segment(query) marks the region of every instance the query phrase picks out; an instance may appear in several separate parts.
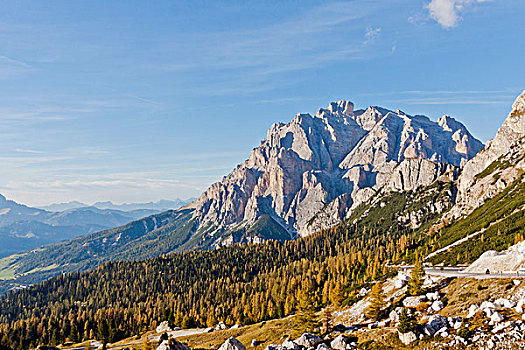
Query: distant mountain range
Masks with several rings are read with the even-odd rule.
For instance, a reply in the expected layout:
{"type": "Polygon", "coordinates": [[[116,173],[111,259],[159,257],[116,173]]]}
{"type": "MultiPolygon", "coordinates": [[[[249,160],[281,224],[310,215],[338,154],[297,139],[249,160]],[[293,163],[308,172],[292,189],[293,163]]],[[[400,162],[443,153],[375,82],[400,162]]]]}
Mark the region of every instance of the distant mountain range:
{"type": "Polygon", "coordinates": [[[195,200],[197,198],[190,198],[188,199],[183,199],[167,200],[163,199],[155,202],[133,203],[129,203],[115,204],[111,201],[97,202],[91,205],[77,201],[73,201],[62,203],[57,203],[38,207],[48,211],[61,211],[85,207],[94,207],[100,209],[109,209],[125,211],[131,211],[141,209],[145,209],[162,211],[179,208],[195,200]]]}
{"type": "Polygon", "coordinates": [[[156,203],[144,203],[144,208],[139,204],[129,204],[115,205],[110,202],[98,203],[99,207],[93,206],[87,206],[79,202],[73,202],[51,206],[52,211],[31,207],[8,200],[0,194],[0,239],[2,243],[0,247],[0,258],[16,253],[36,248],[45,245],[69,239],[114,227],[172,208],[177,208],[187,203],[187,201],[178,200],[172,201],[160,201],[156,203]],[[122,208],[121,210],[111,207],[122,208]]]}

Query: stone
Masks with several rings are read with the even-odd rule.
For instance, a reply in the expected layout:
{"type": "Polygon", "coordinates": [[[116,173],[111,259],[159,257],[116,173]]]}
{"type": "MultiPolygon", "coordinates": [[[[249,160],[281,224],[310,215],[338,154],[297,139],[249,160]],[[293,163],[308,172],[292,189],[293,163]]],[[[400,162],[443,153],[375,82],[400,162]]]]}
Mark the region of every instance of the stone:
{"type": "Polygon", "coordinates": [[[398,331],[398,336],[400,340],[404,345],[408,345],[412,343],[413,341],[417,340],[417,337],[414,332],[410,331],[411,332],[403,333],[399,333],[398,331]]]}
{"type": "Polygon", "coordinates": [[[353,348],[352,343],[350,339],[344,335],[338,335],[330,344],[331,348],[335,350],[344,350],[351,349],[353,348]]]}
{"type": "Polygon", "coordinates": [[[330,350],[330,349],[326,344],[322,343],[320,343],[317,347],[317,349],[315,350],[330,350]]]}
{"type": "Polygon", "coordinates": [[[440,296],[438,292],[434,292],[432,293],[426,293],[426,296],[427,300],[431,301],[435,301],[440,299],[440,296]]]}
{"type": "Polygon", "coordinates": [[[410,308],[416,308],[421,302],[425,300],[425,298],[420,296],[411,296],[413,297],[408,297],[403,300],[403,306],[410,308]]]}
{"type": "Polygon", "coordinates": [[[266,350],[282,350],[282,347],[279,345],[272,344],[268,345],[265,349],[266,350]]]}
{"type": "Polygon", "coordinates": [[[469,307],[469,311],[467,317],[467,318],[471,318],[481,309],[476,305],[472,305],[469,307]]]}
{"type": "Polygon", "coordinates": [[[236,324],[234,325],[229,329],[237,329],[241,327],[239,324],[236,324]]]}
{"type": "Polygon", "coordinates": [[[219,348],[219,350],[246,350],[246,347],[238,340],[232,337],[230,337],[230,338],[226,340],[226,342],[222,344],[219,348]]]}
{"type": "Polygon", "coordinates": [[[157,333],[161,333],[168,332],[172,330],[168,321],[163,321],[156,327],[156,331],[157,333]]]}
{"type": "Polygon", "coordinates": [[[214,328],[212,327],[208,327],[210,328],[206,328],[204,331],[204,333],[210,333],[214,331],[214,328]]]}
{"type": "Polygon", "coordinates": [[[432,303],[431,307],[434,312],[437,312],[443,309],[444,307],[443,301],[437,300],[432,303]]]}
{"type": "Polygon", "coordinates": [[[251,343],[251,347],[255,347],[259,345],[259,341],[258,343],[257,339],[252,339],[251,343]]]}
{"type": "Polygon", "coordinates": [[[424,330],[425,334],[433,336],[434,334],[444,327],[448,327],[448,322],[447,318],[441,315],[437,314],[435,315],[431,315],[428,319],[427,323],[424,326],[424,330]]]}
{"type": "Polygon", "coordinates": [[[308,348],[317,346],[318,344],[322,342],[322,339],[318,336],[313,334],[307,333],[303,333],[298,339],[294,340],[295,343],[303,347],[308,348]]]}
{"type": "Polygon", "coordinates": [[[504,318],[499,312],[495,312],[490,316],[491,322],[496,323],[502,322],[504,319],[504,318]]]}
{"type": "Polygon", "coordinates": [[[159,350],[189,350],[189,347],[173,339],[169,339],[161,342],[156,349],[159,350]]]}
{"type": "Polygon", "coordinates": [[[215,330],[224,330],[228,328],[223,322],[219,322],[215,327],[215,330]]]}
{"type": "Polygon", "coordinates": [[[286,339],[282,344],[282,346],[284,349],[291,350],[300,350],[301,348],[298,344],[291,340],[290,339],[286,339]]]}

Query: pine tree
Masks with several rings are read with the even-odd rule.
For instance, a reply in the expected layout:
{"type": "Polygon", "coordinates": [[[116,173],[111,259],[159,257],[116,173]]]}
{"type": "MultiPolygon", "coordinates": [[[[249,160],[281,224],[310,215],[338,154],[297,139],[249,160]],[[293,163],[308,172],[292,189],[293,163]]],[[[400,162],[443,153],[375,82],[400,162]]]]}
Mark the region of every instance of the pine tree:
{"type": "Polygon", "coordinates": [[[425,275],[425,272],[421,261],[418,259],[416,262],[411,274],[411,277],[408,283],[407,290],[408,294],[412,296],[421,295],[423,292],[423,288],[422,288],[425,275]]]}
{"type": "Polygon", "coordinates": [[[324,333],[327,334],[331,332],[333,325],[333,319],[332,308],[328,305],[323,311],[322,321],[323,329],[324,333]]]}
{"type": "Polygon", "coordinates": [[[398,331],[401,333],[407,333],[411,331],[416,331],[417,329],[417,322],[414,316],[408,313],[408,310],[405,308],[403,308],[399,319],[398,331]]]}
{"type": "Polygon", "coordinates": [[[301,334],[306,332],[313,333],[318,324],[312,297],[310,291],[301,291],[299,295],[299,299],[298,312],[294,319],[294,329],[297,334],[301,334]]]}
{"type": "Polygon", "coordinates": [[[385,300],[384,302],[385,297],[383,291],[382,283],[378,282],[373,285],[371,290],[370,297],[370,305],[368,308],[366,313],[367,317],[377,320],[380,319],[383,306],[384,306],[385,300]]]}

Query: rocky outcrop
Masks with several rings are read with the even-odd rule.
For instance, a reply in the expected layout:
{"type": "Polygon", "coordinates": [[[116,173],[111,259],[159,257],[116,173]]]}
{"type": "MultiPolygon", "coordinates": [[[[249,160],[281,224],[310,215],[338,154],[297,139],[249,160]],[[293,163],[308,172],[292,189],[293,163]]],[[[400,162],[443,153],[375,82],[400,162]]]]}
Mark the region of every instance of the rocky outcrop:
{"type": "Polygon", "coordinates": [[[170,339],[162,341],[156,349],[157,350],[190,350],[188,346],[179,342],[174,339],[170,339]]]}
{"type": "MultiPolygon", "coordinates": [[[[463,125],[447,115],[434,122],[424,116],[410,116],[400,111],[392,111],[378,107],[370,107],[365,110],[354,110],[354,105],[349,101],[331,102],[327,109],[320,109],[315,115],[297,114],[291,122],[274,124],[270,129],[265,140],[251,152],[250,157],[219,182],[212,185],[194,202],[186,207],[194,210],[194,218],[216,245],[233,243],[240,238],[232,236],[226,240],[216,233],[251,227],[262,215],[268,215],[292,237],[298,234],[304,235],[335,224],[347,216],[352,209],[382,189],[401,191],[429,184],[441,176],[455,176],[458,168],[477,153],[484,146],[471,135],[463,125]]],[[[243,236],[246,241],[256,241],[255,237],[243,236]]]]}
{"type": "Polygon", "coordinates": [[[246,350],[246,347],[238,340],[232,337],[230,337],[230,338],[226,340],[226,342],[222,344],[219,348],[219,350],[246,350]]]}
{"type": "Polygon", "coordinates": [[[474,262],[467,268],[466,267],[465,272],[478,273],[484,273],[488,270],[493,273],[496,273],[506,271],[517,271],[520,269],[525,267],[525,240],[512,246],[507,250],[502,252],[488,251],[484,253],[474,262]]]}
{"type": "Polygon", "coordinates": [[[294,343],[307,349],[310,348],[314,347],[323,341],[322,340],[319,336],[313,334],[307,333],[303,333],[298,339],[294,340],[294,343]]]}
{"type": "Polygon", "coordinates": [[[484,149],[477,154],[474,158],[467,162],[459,179],[459,190],[457,203],[451,212],[451,217],[456,218],[467,215],[482,204],[488,198],[492,197],[517,178],[525,168],[525,90],[513,103],[511,111],[494,138],[488,141],[484,149]]]}

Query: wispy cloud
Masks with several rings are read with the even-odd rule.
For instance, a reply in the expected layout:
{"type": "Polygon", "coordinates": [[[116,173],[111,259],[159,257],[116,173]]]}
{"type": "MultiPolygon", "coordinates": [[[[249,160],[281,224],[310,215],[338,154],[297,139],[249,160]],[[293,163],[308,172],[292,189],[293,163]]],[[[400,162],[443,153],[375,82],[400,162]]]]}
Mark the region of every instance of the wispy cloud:
{"type": "Polygon", "coordinates": [[[380,35],[382,28],[378,27],[376,27],[378,28],[368,27],[366,31],[365,36],[364,44],[366,45],[372,42],[380,35]]]}
{"type": "Polygon", "coordinates": [[[437,21],[443,28],[449,29],[457,25],[458,22],[461,18],[461,14],[465,9],[474,4],[488,2],[493,0],[431,0],[427,7],[429,11],[430,17],[437,21]]]}

